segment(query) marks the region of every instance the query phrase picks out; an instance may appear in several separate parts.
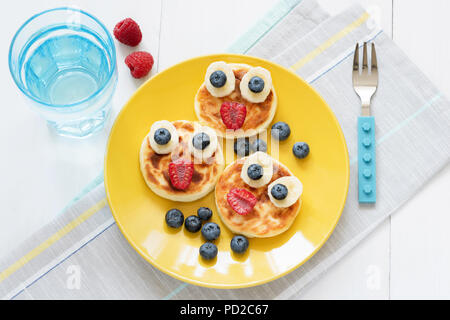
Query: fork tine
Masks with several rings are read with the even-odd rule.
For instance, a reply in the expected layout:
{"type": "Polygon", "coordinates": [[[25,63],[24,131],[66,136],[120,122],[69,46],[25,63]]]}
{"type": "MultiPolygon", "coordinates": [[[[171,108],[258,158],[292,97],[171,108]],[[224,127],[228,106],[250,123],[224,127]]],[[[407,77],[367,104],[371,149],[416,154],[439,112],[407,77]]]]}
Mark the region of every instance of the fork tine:
{"type": "Polygon", "coordinates": [[[362,70],[366,70],[368,68],[368,64],[367,47],[367,42],[364,42],[363,51],[363,65],[362,70]]]}
{"type": "Polygon", "coordinates": [[[359,73],[359,45],[360,44],[356,43],[356,46],[354,54],[353,69],[354,71],[358,71],[359,73]]]}
{"type": "Polygon", "coordinates": [[[371,60],[371,66],[372,70],[377,69],[377,59],[376,54],[375,45],[376,44],[372,43],[371,60]]]}

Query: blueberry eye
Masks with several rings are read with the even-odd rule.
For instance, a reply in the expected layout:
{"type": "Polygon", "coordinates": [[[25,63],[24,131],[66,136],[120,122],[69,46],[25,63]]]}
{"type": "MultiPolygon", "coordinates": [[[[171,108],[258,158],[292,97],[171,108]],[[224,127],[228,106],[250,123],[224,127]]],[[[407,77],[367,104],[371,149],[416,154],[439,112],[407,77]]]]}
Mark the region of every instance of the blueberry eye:
{"type": "Polygon", "coordinates": [[[250,179],[254,180],[258,180],[262,178],[263,176],[263,169],[261,165],[255,164],[253,164],[249,166],[247,170],[247,173],[250,179]]]}
{"type": "Polygon", "coordinates": [[[195,149],[199,150],[203,150],[210,145],[210,139],[209,135],[203,132],[202,132],[195,135],[194,136],[192,140],[192,143],[195,149]]]}
{"type": "Polygon", "coordinates": [[[212,73],[210,77],[210,83],[216,88],[220,88],[224,86],[227,80],[226,74],[222,71],[221,70],[217,70],[212,73]]]}
{"type": "Polygon", "coordinates": [[[251,78],[248,84],[249,89],[253,92],[256,93],[262,92],[264,88],[264,80],[261,78],[257,76],[255,76],[251,78]]]}
{"type": "Polygon", "coordinates": [[[273,159],[266,153],[258,151],[244,159],[244,163],[242,167],[240,176],[243,181],[248,185],[253,188],[258,188],[262,187],[266,185],[271,181],[273,174],[273,159]]]}
{"type": "Polygon", "coordinates": [[[165,145],[171,140],[171,136],[170,132],[166,129],[164,128],[160,128],[155,131],[154,138],[155,142],[160,145],[165,145]]]}
{"type": "Polygon", "coordinates": [[[282,184],[276,184],[276,185],[272,187],[271,192],[272,196],[276,199],[278,200],[282,200],[286,198],[288,193],[288,190],[286,186],[282,184]]]}

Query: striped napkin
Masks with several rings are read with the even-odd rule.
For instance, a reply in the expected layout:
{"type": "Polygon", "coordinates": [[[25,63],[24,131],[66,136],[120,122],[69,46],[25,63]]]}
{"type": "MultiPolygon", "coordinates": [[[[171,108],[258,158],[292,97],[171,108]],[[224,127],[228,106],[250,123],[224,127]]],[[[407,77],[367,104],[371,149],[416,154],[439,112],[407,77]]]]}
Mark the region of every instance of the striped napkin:
{"type": "Polygon", "coordinates": [[[267,284],[253,288],[229,290],[208,289],[186,284],[162,273],[142,259],[120,234],[107,205],[102,176],[98,177],[82,194],[69,205],[60,217],[39,231],[0,261],[0,297],[7,299],[103,299],[274,299],[297,298],[305,286],[322,274],[355,246],[387,217],[412,196],[435,174],[450,161],[450,103],[424,75],[387,36],[372,23],[369,14],[357,5],[332,18],[313,0],[286,0],[281,2],[254,27],[234,44],[229,51],[267,58],[289,68],[308,81],[330,105],[341,125],[349,148],[351,180],[346,206],[336,229],[322,249],[306,263],[288,275],[267,284]],[[372,108],[376,120],[378,200],[375,206],[359,205],[357,198],[357,139],[356,120],[360,112],[360,101],[352,89],[351,73],[353,50],[357,41],[376,41],[380,72],[379,85],[372,108]]]}

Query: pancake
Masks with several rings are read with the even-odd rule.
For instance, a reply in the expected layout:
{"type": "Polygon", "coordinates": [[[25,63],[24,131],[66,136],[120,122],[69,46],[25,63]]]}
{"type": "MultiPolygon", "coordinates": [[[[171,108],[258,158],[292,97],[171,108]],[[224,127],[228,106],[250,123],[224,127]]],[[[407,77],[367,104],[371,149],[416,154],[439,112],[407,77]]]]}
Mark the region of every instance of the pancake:
{"type": "Polygon", "coordinates": [[[216,183],[224,168],[222,151],[219,143],[216,150],[211,157],[200,163],[192,155],[189,150],[188,143],[192,138],[196,124],[193,122],[182,120],[172,122],[179,136],[179,143],[171,153],[165,154],[158,154],[152,148],[149,142],[148,135],[144,138],[140,152],[140,169],[147,185],[153,192],[162,197],[173,201],[188,202],[194,201],[203,197],[213,190],[216,183]],[[169,164],[172,160],[172,156],[177,157],[185,157],[191,160],[194,164],[194,171],[191,182],[185,190],[179,190],[173,187],[171,183],[168,170],[169,164]]]}
{"type": "Polygon", "coordinates": [[[195,97],[195,111],[200,123],[215,129],[218,136],[229,138],[246,137],[252,136],[265,130],[269,125],[274,117],[277,105],[277,99],[275,91],[272,86],[271,90],[265,101],[261,103],[252,103],[244,99],[241,94],[239,86],[242,78],[252,66],[244,64],[235,64],[229,63],[233,70],[235,77],[235,89],[230,95],[220,98],[212,96],[206,87],[205,83],[202,84],[195,97]],[[222,120],[220,113],[220,108],[222,103],[227,101],[236,102],[246,105],[247,110],[247,114],[241,130],[237,130],[233,132],[227,129],[222,120]]]}
{"type": "Polygon", "coordinates": [[[246,184],[241,177],[241,170],[243,166],[245,157],[234,162],[226,167],[217,184],[215,190],[215,195],[217,210],[222,221],[233,233],[240,234],[249,237],[265,238],[279,235],[290,228],[300,210],[301,204],[301,197],[290,207],[282,208],[275,206],[271,201],[268,194],[268,187],[270,183],[282,177],[293,175],[286,166],[273,159],[273,173],[271,181],[264,186],[257,188],[253,188],[246,184]],[[258,200],[252,211],[246,215],[240,215],[235,212],[229,204],[227,200],[227,194],[233,188],[244,188],[251,192],[258,200]]]}

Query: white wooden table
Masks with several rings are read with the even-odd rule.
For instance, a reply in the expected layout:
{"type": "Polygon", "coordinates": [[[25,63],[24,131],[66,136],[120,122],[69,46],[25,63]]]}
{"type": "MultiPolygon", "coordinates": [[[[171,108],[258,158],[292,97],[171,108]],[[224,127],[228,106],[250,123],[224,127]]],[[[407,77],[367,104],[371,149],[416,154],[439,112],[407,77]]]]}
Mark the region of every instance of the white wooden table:
{"type": "MultiPolygon", "coordinates": [[[[8,8],[0,13],[0,81],[2,101],[0,123],[0,255],[4,255],[18,243],[59,214],[60,210],[102,170],[107,131],[88,140],[70,140],[52,135],[42,120],[27,108],[12,80],[6,63],[10,40],[20,24],[34,13],[62,5],[60,0],[16,0],[8,3],[8,8]]],[[[447,228],[450,223],[450,167],[447,167],[420,192],[327,273],[304,292],[303,299],[331,298],[358,299],[450,298],[450,233],[447,228]]],[[[144,35],[143,42],[138,48],[152,52],[156,62],[151,75],[187,58],[202,54],[222,52],[278,1],[275,0],[244,1],[240,0],[147,0],[107,1],[76,0],[64,4],[79,7],[97,16],[112,30],[116,22],[129,16],[139,22],[144,35]]],[[[449,0],[319,0],[323,7],[331,13],[338,13],[352,3],[360,2],[378,16],[381,25],[447,96],[450,96],[450,43],[448,39],[450,4],[449,0]]],[[[131,50],[118,44],[119,85],[114,98],[114,116],[118,112],[137,87],[143,82],[131,78],[122,60],[131,50]]]]}

